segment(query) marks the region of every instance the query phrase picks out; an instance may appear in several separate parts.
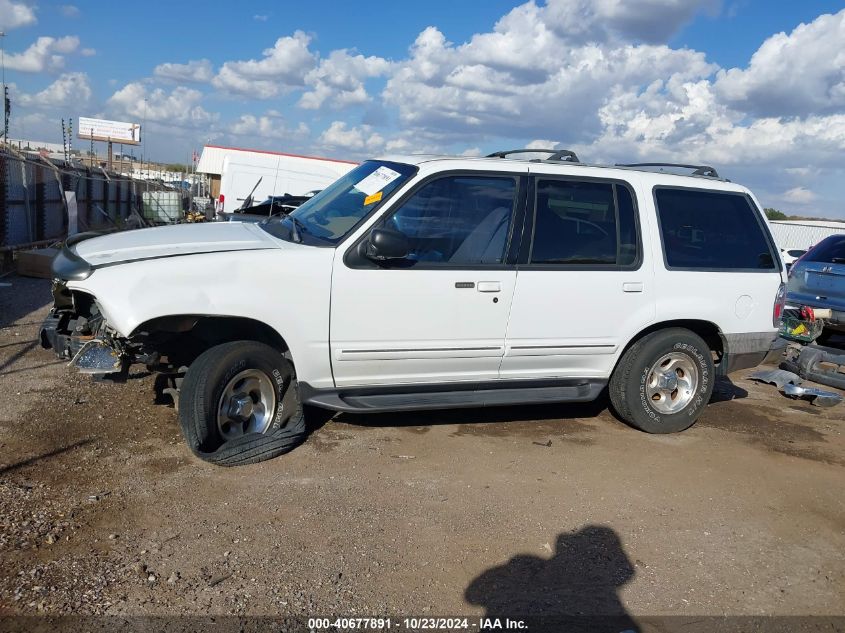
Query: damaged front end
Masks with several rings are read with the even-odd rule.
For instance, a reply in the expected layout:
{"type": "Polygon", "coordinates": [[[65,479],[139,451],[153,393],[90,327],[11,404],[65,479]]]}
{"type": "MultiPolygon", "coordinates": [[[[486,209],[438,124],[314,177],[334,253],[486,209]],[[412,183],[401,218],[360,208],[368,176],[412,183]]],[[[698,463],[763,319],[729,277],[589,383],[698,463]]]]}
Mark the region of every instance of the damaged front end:
{"type": "Polygon", "coordinates": [[[42,324],[40,332],[40,343],[46,349],[53,349],[58,358],[69,360],[70,364],[84,373],[98,375],[125,374],[130,364],[136,360],[127,341],[119,336],[106,322],[94,298],[87,293],[69,290],[64,281],[56,278],[53,282],[54,307],[42,324]]]}

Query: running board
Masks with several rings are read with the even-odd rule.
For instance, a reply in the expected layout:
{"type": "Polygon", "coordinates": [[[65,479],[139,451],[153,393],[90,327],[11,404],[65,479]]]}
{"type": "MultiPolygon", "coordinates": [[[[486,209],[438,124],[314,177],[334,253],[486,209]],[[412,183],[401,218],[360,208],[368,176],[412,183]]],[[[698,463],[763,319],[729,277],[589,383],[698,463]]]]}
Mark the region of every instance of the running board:
{"type": "Polygon", "coordinates": [[[363,388],[331,389],[314,389],[305,383],[300,383],[300,397],[305,404],[342,412],[381,412],[480,407],[511,405],[573,402],[586,402],[595,400],[607,383],[605,379],[556,381],[511,381],[499,383],[436,385],[415,385],[363,388]]]}

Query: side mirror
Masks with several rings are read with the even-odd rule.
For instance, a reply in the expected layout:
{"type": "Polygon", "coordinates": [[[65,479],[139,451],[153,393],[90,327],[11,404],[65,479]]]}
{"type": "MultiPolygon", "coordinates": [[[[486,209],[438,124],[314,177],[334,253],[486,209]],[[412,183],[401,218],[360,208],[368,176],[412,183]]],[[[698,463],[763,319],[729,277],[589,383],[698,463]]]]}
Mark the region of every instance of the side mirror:
{"type": "Polygon", "coordinates": [[[378,228],[371,231],[365,245],[364,253],[367,258],[376,261],[382,261],[406,258],[409,253],[410,248],[408,239],[406,235],[398,231],[388,229],[378,228]]]}

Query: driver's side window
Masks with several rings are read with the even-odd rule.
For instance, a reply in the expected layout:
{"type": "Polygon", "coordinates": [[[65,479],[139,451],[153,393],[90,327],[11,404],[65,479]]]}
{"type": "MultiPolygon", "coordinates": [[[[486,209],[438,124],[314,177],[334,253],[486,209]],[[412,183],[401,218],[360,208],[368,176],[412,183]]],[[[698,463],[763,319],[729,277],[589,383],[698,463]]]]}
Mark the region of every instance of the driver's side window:
{"type": "Polygon", "coordinates": [[[383,222],[384,228],[399,231],[408,237],[409,247],[408,261],[429,264],[460,265],[499,264],[503,262],[513,213],[517,187],[515,178],[460,175],[439,178],[424,185],[383,222]]]}

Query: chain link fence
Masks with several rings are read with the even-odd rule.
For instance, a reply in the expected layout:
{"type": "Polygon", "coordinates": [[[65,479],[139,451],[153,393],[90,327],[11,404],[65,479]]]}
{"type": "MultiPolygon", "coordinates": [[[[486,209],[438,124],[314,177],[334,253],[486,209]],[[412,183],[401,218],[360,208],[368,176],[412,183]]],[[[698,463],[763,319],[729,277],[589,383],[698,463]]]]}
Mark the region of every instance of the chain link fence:
{"type": "Polygon", "coordinates": [[[189,193],[176,191],[157,181],[136,179],[97,168],[50,160],[36,154],[22,153],[0,146],[0,253],[62,241],[73,223],[73,211],[66,194],[74,193],[76,206],[75,221],[77,232],[93,230],[114,230],[159,224],[182,222],[191,202],[189,193]]]}

